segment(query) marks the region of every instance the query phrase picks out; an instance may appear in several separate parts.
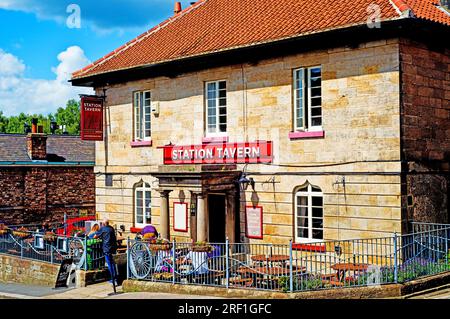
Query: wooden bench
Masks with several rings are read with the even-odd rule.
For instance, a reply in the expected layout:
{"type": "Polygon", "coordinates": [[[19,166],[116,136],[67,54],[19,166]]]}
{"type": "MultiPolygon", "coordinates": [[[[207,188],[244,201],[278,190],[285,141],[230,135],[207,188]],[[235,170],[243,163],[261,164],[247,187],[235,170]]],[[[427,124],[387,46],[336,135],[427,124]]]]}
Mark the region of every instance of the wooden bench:
{"type": "Polygon", "coordinates": [[[231,278],[233,279],[229,279],[229,283],[231,286],[250,287],[253,285],[253,279],[251,278],[231,278]]]}

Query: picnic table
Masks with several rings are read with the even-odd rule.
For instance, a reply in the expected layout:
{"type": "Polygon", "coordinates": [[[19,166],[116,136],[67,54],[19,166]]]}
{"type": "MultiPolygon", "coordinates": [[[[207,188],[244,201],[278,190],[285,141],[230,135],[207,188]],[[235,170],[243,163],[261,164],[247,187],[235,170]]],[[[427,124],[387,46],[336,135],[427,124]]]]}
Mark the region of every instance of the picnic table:
{"type": "Polygon", "coordinates": [[[257,265],[262,266],[267,266],[265,265],[272,266],[277,265],[286,266],[287,260],[288,262],[291,258],[287,255],[256,255],[251,257],[252,261],[257,265]]]}
{"type": "Polygon", "coordinates": [[[332,269],[336,271],[336,275],[331,275],[326,278],[328,283],[335,285],[344,285],[346,281],[352,281],[356,279],[356,276],[362,272],[366,272],[369,266],[368,264],[358,263],[339,263],[331,266],[331,270],[332,269]],[[346,273],[354,273],[352,275],[346,273]]]}
{"type": "MultiPolygon", "coordinates": [[[[252,286],[262,286],[262,285],[273,288],[278,287],[278,280],[282,277],[290,276],[290,267],[270,266],[266,266],[244,267],[240,267],[237,271],[242,277],[240,281],[244,283],[248,286],[250,281],[252,286]]],[[[293,274],[296,276],[302,274],[306,272],[306,267],[293,267],[293,274]]]]}

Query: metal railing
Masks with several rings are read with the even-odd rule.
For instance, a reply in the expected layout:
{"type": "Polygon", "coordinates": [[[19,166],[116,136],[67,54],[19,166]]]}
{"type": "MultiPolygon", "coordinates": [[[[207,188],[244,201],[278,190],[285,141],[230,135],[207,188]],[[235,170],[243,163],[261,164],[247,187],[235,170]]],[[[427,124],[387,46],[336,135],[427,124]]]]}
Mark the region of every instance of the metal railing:
{"type": "Polygon", "coordinates": [[[349,287],[356,287],[406,282],[421,277],[435,274],[450,270],[449,259],[450,224],[446,226],[400,236],[395,235],[381,238],[318,242],[319,243],[279,245],[280,244],[216,243],[199,246],[188,243],[172,242],[164,245],[151,243],[141,240],[127,240],[127,275],[129,279],[134,279],[158,282],[168,282],[176,284],[216,286],[231,288],[239,288],[291,292],[349,287]]]}
{"type": "Polygon", "coordinates": [[[0,231],[0,254],[4,254],[18,257],[22,259],[29,259],[54,264],[61,264],[64,259],[71,258],[79,269],[88,270],[101,269],[105,267],[105,264],[101,240],[96,240],[85,238],[60,235],[48,236],[41,232],[36,232],[21,230],[12,227],[7,231],[0,231]]]}

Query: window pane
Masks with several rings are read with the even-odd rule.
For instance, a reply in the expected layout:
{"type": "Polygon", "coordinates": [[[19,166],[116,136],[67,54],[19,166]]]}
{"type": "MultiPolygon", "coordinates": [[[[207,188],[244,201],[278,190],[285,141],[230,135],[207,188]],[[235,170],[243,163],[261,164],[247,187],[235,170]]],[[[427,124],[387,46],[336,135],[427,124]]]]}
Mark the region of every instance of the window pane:
{"type": "Polygon", "coordinates": [[[220,90],[219,93],[219,98],[224,99],[226,99],[226,90],[220,90]]]}
{"type": "Polygon", "coordinates": [[[323,227],[323,219],[315,219],[313,218],[312,222],[312,226],[313,228],[322,229],[323,227]]]}
{"type": "Polygon", "coordinates": [[[223,90],[226,89],[226,81],[220,81],[219,84],[219,89],[223,90]]]}
{"type": "Polygon", "coordinates": [[[227,131],[227,125],[225,124],[220,124],[220,132],[222,133],[226,133],[227,131]]]}
{"type": "Polygon", "coordinates": [[[212,83],[208,83],[207,86],[207,90],[210,91],[215,91],[216,89],[216,83],[214,82],[210,82],[212,83]]]}
{"type": "Polygon", "coordinates": [[[312,126],[322,126],[322,119],[320,118],[313,118],[312,121],[312,126]]]}
{"type": "Polygon", "coordinates": [[[311,78],[310,80],[310,84],[312,88],[317,87],[321,87],[321,78],[311,78]]]}
{"type": "Polygon", "coordinates": [[[311,98],[311,105],[312,107],[317,106],[321,106],[322,102],[322,98],[320,97],[314,97],[316,98],[311,98]]]}
{"type": "Polygon", "coordinates": [[[311,88],[311,96],[312,98],[316,97],[320,97],[321,95],[321,88],[311,88]]]}
{"type": "Polygon", "coordinates": [[[323,230],[313,229],[312,232],[312,238],[315,239],[323,239],[323,230]]]}
{"type": "Polygon", "coordinates": [[[308,227],[309,225],[309,219],[307,218],[297,218],[297,226],[300,227],[308,227]]]}
{"type": "Polygon", "coordinates": [[[322,207],[323,203],[323,198],[321,197],[312,197],[312,206],[321,207],[322,207]]]}
{"type": "Polygon", "coordinates": [[[313,77],[320,77],[321,75],[321,67],[316,67],[318,68],[311,68],[310,71],[310,75],[311,79],[313,77]]]}
{"type": "Polygon", "coordinates": [[[222,98],[220,99],[219,100],[219,106],[226,106],[226,99],[222,98]]]}
{"type": "Polygon", "coordinates": [[[137,205],[142,205],[143,192],[141,191],[137,191],[136,193],[136,197],[139,202],[139,200],[141,201],[140,204],[137,205]]]}
{"type": "Polygon", "coordinates": [[[308,229],[306,228],[297,228],[297,237],[300,238],[306,238],[310,237],[308,235],[308,229]]]}
{"type": "Polygon", "coordinates": [[[300,206],[307,206],[308,204],[308,197],[304,196],[298,196],[297,199],[297,204],[300,206]]]}
{"type": "Polygon", "coordinates": [[[311,111],[311,116],[314,117],[321,116],[322,112],[321,108],[312,108],[311,111]]]}
{"type": "Polygon", "coordinates": [[[143,208],[141,207],[136,207],[136,223],[141,224],[145,223],[144,222],[143,213],[143,208]]]}
{"type": "Polygon", "coordinates": [[[312,186],[312,191],[315,192],[321,192],[321,189],[316,187],[312,186]]]}

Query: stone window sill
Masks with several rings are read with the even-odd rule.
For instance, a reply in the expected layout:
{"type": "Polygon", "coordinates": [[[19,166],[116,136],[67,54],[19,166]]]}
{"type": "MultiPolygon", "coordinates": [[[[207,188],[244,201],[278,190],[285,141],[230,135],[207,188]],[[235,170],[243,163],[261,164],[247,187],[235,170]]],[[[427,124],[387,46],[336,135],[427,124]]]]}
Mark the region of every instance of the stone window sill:
{"type": "Polygon", "coordinates": [[[132,148],[145,147],[151,147],[152,145],[152,141],[134,141],[130,143],[130,144],[132,148]]]}
{"type": "Polygon", "coordinates": [[[221,136],[217,137],[205,137],[202,139],[202,143],[206,144],[211,143],[227,143],[229,141],[229,137],[227,136],[221,136]]]}
{"type": "Polygon", "coordinates": [[[325,136],[325,131],[300,131],[296,132],[290,132],[289,134],[289,138],[292,140],[304,139],[313,138],[324,138],[325,136]]]}

